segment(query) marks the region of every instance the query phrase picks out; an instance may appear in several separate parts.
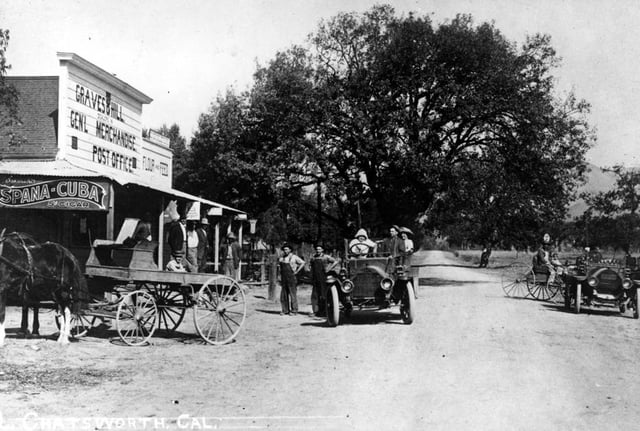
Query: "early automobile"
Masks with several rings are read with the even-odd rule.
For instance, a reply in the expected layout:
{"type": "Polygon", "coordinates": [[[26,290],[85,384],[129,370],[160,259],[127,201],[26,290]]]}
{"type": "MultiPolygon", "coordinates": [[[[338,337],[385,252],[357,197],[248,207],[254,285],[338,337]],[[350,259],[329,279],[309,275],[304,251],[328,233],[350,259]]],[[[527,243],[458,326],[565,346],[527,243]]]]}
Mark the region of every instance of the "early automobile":
{"type": "Polygon", "coordinates": [[[404,255],[393,257],[390,253],[382,252],[363,252],[368,246],[358,242],[352,242],[350,246],[346,246],[345,258],[339,270],[328,273],[327,280],[327,321],[330,326],[337,326],[340,321],[340,311],[347,319],[354,310],[371,309],[385,309],[398,306],[403,323],[410,324],[415,320],[415,304],[416,296],[415,289],[417,277],[410,264],[410,255],[404,255]]]}
{"type": "Polygon", "coordinates": [[[634,268],[628,265],[628,259],[624,262],[612,259],[593,262],[585,259],[578,259],[577,263],[565,276],[565,286],[564,305],[567,310],[574,309],[577,314],[585,307],[610,307],[623,314],[628,310],[632,311],[633,318],[639,318],[638,287],[640,280],[634,281],[638,277],[634,268]]]}

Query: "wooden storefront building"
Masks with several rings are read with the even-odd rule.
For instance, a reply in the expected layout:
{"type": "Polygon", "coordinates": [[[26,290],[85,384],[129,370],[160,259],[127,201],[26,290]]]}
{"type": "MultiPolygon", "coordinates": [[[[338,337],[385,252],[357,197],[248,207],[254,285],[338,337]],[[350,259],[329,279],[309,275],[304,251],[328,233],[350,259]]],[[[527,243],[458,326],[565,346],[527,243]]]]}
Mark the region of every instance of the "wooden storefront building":
{"type": "MultiPolygon", "coordinates": [[[[158,241],[159,252],[158,267],[163,268],[168,255],[164,226],[171,220],[167,208],[177,208],[180,212],[197,211],[194,218],[207,217],[215,232],[215,251],[220,241],[220,231],[234,230],[241,239],[245,212],[208,200],[172,188],[172,154],[168,139],[152,131],[143,138],[142,107],[153,100],[113,75],[73,53],[57,53],[61,71],[58,76],[6,77],[7,82],[19,91],[19,113],[22,124],[0,135],[0,229],[30,233],[39,241],[56,241],[69,248],[81,262],[86,262],[93,239],[116,240],[120,227],[127,218],[143,218],[145,214],[152,214],[153,240],[158,241]]],[[[216,251],[213,265],[217,268],[218,258],[216,251]]]]}

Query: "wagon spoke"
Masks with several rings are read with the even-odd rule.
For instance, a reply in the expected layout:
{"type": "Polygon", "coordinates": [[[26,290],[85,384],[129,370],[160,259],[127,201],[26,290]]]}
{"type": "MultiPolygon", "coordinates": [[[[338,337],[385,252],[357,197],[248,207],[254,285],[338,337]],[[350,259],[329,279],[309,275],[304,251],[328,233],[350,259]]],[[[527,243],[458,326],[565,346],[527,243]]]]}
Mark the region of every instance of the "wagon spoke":
{"type": "MultiPolygon", "coordinates": [[[[228,322],[226,321],[230,321],[232,322],[237,326],[239,326],[239,323],[232,318],[227,314],[221,317],[228,326],[228,322]]],[[[230,326],[229,329],[231,330],[230,326]]]]}

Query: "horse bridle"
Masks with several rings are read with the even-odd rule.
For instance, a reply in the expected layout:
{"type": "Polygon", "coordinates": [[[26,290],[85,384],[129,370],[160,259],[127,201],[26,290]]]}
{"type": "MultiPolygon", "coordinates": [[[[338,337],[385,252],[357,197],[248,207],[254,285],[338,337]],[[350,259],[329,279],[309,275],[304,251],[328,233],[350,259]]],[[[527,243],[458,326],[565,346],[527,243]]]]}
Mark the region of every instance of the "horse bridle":
{"type": "Polygon", "coordinates": [[[34,278],[33,263],[33,258],[24,240],[20,234],[16,233],[19,243],[24,251],[27,258],[28,265],[28,269],[24,268],[17,264],[11,261],[2,255],[4,244],[4,242],[9,238],[4,235],[6,229],[5,227],[0,235],[0,261],[7,265],[19,273],[23,274],[28,281],[32,283],[34,278]]]}

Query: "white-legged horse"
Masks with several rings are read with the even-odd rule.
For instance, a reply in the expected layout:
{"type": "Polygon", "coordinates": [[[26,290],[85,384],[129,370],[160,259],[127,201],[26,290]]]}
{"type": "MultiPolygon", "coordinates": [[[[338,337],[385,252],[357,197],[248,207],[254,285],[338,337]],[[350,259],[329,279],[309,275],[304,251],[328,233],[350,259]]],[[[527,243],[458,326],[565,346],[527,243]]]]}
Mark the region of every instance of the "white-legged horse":
{"type": "MultiPolygon", "coordinates": [[[[61,317],[59,343],[68,344],[71,330],[71,311],[76,312],[86,303],[88,296],[87,284],[76,258],[71,252],[59,244],[48,242],[42,244],[26,245],[19,234],[0,235],[0,347],[5,341],[5,330],[4,325],[6,310],[7,290],[12,287],[19,287],[22,291],[22,298],[36,303],[42,300],[53,300],[56,304],[61,317]]],[[[33,321],[38,321],[36,313],[33,321]]],[[[37,313],[37,307],[33,312],[37,313]]]]}

